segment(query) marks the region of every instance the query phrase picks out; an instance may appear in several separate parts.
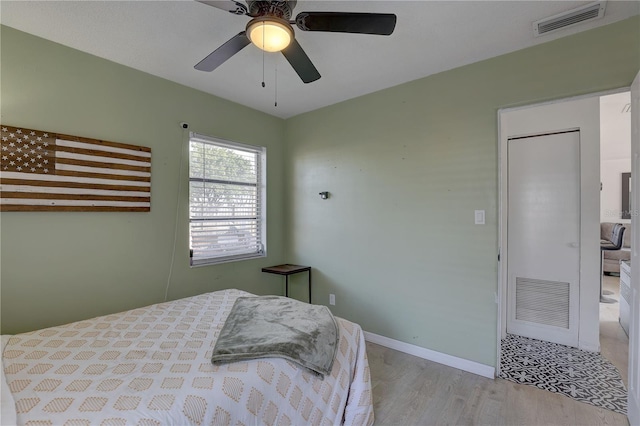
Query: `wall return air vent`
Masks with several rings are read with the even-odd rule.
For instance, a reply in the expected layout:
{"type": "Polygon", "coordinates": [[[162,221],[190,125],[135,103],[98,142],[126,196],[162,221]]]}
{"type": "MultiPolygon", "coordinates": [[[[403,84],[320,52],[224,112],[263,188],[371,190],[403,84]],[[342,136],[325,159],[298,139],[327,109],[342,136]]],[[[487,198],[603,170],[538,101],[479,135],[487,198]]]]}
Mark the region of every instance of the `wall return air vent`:
{"type": "Polygon", "coordinates": [[[537,21],[533,23],[534,36],[536,37],[553,32],[582,23],[602,18],[605,14],[606,0],[596,2],[574,9],[537,21]]]}

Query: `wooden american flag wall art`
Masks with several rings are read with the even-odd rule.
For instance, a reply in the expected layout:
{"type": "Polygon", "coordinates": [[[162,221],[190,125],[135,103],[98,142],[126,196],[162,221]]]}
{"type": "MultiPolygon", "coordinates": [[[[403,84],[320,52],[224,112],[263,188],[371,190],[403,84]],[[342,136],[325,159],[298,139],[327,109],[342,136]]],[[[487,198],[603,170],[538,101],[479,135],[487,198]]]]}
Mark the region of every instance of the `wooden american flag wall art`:
{"type": "Polygon", "coordinates": [[[0,211],[83,211],[150,212],[151,168],[151,148],[59,134],[5,125],[1,125],[0,154],[0,211]]]}

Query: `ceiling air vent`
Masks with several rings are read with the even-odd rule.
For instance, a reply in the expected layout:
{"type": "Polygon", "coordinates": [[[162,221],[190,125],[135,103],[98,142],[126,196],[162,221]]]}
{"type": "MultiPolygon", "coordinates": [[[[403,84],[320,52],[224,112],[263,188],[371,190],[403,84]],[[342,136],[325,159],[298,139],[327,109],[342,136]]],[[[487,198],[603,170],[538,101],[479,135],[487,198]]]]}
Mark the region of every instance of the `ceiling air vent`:
{"type": "Polygon", "coordinates": [[[601,18],[604,16],[606,5],[606,0],[603,0],[565,12],[537,21],[533,23],[534,35],[536,37],[553,32],[581,23],[601,18]]]}

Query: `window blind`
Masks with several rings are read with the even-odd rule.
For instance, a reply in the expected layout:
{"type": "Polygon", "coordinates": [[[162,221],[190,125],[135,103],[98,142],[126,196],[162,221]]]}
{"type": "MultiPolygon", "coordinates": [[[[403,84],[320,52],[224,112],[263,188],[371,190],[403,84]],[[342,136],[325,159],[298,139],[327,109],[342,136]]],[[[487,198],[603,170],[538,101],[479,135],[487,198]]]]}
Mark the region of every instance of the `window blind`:
{"type": "Polygon", "coordinates": [[[189,149],[190,223],[190,254],[192,266],[265,256],[265,203],[264,166],[266,154],[264,148],[223,141],[191,133],[189,149]]]}

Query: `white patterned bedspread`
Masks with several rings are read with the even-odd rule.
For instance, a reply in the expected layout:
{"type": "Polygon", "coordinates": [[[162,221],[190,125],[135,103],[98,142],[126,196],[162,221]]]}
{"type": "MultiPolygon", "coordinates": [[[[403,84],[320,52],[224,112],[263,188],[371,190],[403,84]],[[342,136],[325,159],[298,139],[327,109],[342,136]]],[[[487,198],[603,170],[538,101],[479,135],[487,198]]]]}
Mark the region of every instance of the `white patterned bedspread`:
{"type": "Polygon", "coordinates": [[[31,425],[251,425],[255,424],[302,425],[346,424],[369,425],[373,423],[370,376],[363,333],[357,324],[337,318],[340,330],[339,347],[331,374],[323,379],[287,360],[272,358],[214,366],[210,361],[214,344],[236,298],[250,294],[237,290],[225,290],[13,336],[9,339],[2,356],[4,375],[15,404],[18,424],[31,425]]]}

